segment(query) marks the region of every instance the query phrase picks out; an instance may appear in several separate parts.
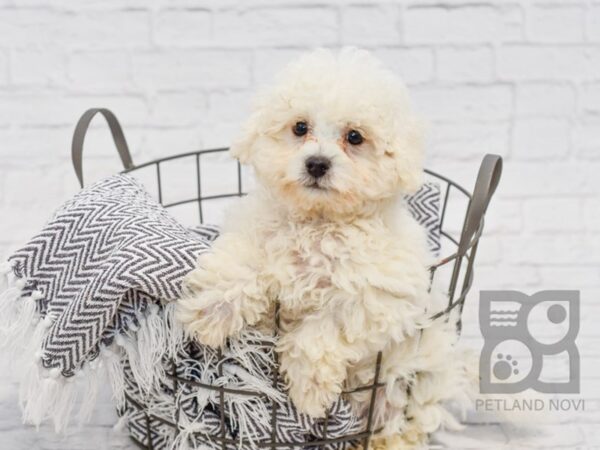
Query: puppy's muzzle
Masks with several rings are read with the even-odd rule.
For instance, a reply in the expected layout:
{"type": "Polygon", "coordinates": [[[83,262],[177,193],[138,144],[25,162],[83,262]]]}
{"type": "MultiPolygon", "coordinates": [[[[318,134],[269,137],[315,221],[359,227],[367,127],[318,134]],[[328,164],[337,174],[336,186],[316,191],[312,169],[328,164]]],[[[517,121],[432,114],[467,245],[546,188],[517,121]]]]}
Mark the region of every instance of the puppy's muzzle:
{"type": "Polygon", "coordinates": [[[331,167],[331,162],[328,158],[320,156],[312,156],[307,158],[305,162],[305,166],[307,173],[316,179],[323,177],[331,167]]]}

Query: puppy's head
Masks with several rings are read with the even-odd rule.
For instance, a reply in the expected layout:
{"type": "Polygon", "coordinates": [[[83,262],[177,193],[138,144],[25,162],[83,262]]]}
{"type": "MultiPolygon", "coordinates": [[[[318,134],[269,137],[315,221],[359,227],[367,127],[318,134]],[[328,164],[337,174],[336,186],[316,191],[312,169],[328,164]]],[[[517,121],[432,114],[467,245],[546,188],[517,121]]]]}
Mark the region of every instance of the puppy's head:
{"type": "Polygon", "coordinates": [[[420,185],[422,172],[421,126],[411,110],[405,85],[367,52],[350,48],[336,54],[327,50],[318,50],[305,55],[287,67],[280,75],[278,83],[260,96],[253,113],[246,124],[243,136],[231,148],[233,156],[252,165],[260,182],[300,213],[326,215],[360,214],[382,201],[393,197],[399,192],[410,193],[420,185]]]}

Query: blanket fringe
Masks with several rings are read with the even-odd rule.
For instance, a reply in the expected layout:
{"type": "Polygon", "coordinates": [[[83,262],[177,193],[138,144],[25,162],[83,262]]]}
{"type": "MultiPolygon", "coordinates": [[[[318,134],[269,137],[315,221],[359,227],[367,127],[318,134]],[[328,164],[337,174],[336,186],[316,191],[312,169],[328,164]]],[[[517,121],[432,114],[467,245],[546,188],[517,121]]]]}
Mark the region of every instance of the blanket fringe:
{"type": "Polygon", "coordinates": [[[100,383],[104,380],[105,376],[104,366],[101,360],[90,361],[72,377],[64,377],[58,368],[47,369],[41,364],[42,355],[40,350],[48,325],[49,320],[43,319],[38,322],[33,332],[19,364],[21,373],[24,375],[20,383],[19,400],[24,423],[32,424],[38,427],[45,421],[53,423],[55,431],[59,433],[65,432],[75,416],[79,425],[88,422],[91,418],[96,403],[100,383]]]}
{"type": "Polygon", "coordinates": [[[176,302],[167,303],[163,308],[163,315],[165,335],[165,345],[162,350],[167,349],[168,358],[176,359],[178,355],[182,352],[185,340],[185,334],[182,323],[175,318],[176,302]]]}
{"type": "Polygon", "coordinates": [[[114,344],[111,346],[101,348],[100,355],[102,356],[105,370],[111,386],[112,395],[115,405],[118,410],[122,409],[125,403],[125,382],[122,364],[122,351],[114,344]]]}
{"type": "MultiPolygon", "coordinates": [[[[117,336],[116,343],[122,348],[130,363],[132,374],[143,395],[147,396],[154,392],[160,384],[168,382],[163,362],[164,357],[176,360],[183,346],[184,334],[181,324],[174,318],[175,304],[169,303],[163,307],[162,314],[158,305],[149,304],[145,315],[139,318],[139,326],[134,330],[129,330],[125,336],[117,336]]],[[[121,381],[117,380],[117,386],[121,386],[121,381]]]]}
{"type": "Polygon", "coordinates": [[[158,313],[158,307],[155,305],[148,305],[146,317],[139,317],[139,326],[135,330],[131,329],[125,337],[118,337],[116,341],[118,345],[122,346],[130,362],[132,372],[137,384],[144,394],[149,394],[158,381],[165,378],[164,370],[160,364],[164,350],[165,334],[162,320],[158,313]]]}
{"type": "Polygon", "coordinates": [[[11,356],[16,356],[21,353],[22,343],[26,341],[38,316],[36,301],[41,297],[41,293],[37,291],[28,296],[23,296],[23,290],[27,280],[17,278],[13,272],[12,264],[8,263],[4,263],[0,268],[0,337],[2,344],[8,351],[11,356]]]}

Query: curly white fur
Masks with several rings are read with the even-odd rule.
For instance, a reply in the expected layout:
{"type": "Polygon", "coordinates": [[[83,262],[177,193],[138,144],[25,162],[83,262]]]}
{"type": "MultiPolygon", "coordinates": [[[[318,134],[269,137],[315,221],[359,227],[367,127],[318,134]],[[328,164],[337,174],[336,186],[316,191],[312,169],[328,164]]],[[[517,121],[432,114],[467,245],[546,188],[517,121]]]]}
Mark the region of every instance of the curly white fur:
{"type": "MultiPolygon", "coordinates": [[[[188,333],[206,345],[221,346],[227,337],[238,333],[246,325],[260,325],[272,313],[277,300],[280,305],[280,339],[277,345],[290,396],[299,409],[313,416],[322,416],[344,387],[351,382],[370,383],[376,352],[384,351],[383,379],[390,381],[378,417],[387,424],[384,430],[386,437],[404,430],[404,437],[388,437],[389,442],[406,439],[406,432],[415,435],[408,441],[421,442],[426,433],[443,421],[434,405],[426,413],[417,406],[428,407],[444,395],[447,384],[428,383],[411,390],[420,397],[406,398],[406,385],[393,385],[400,375],[414,382],[426,378],[428,370],[439,372],[440,358],[433,357],[435,346],[444,344],[444,349],[453,343],[453,332],[443,332],[426,321],[431,304],[428,268],[431,259],[426,249],[425,232],[410,216],[405,206],[397,200],[420,186],[422,172],[421,124],[412,111],[405,86],[366,51],[344,48],[338,55],[324,49],[309,53],[283,71],[279,83],[261,96],[241,138],[231,148],[232,155],[253,166],[260,186],[233,211],[210,254],[202,254],[197,268],[186,278],[186,295],[179,301],[179,316],[188,333]],[[317,156],[327,158],[332,164],[325,176],[316,180],[307,173],[306,158],[317,156]],[[365,140],[360,145],[353,145],[347,139],[349,130],[359,131],[365,140]],[[296,122],[307,122],[308,134],[299,137],[292,131],[296,122]],[[421,359],[416,359],[414,350],[422,341],[430,342],[421,359]],[[407,407],[414,418],[409,426],[404,419],[407,407]]],[[[360,408],[367,401],[359,395],[355,397],[360,408]]]]}

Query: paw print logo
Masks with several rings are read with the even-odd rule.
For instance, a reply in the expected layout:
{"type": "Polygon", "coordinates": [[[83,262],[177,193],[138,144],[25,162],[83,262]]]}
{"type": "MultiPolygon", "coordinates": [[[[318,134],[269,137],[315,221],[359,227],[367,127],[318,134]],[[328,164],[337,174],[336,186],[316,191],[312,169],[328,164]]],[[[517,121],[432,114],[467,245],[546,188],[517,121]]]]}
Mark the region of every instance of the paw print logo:
{"type": "Polygon", "coordinates": [[[509,379],[513,375],[518,375],[519,371],[517,367],[518,365],[518,361],[512,358],[512,354],[504,355],[501,353],[497,353],[497,360],[493,366],[493,372],[496,378],[500,380],[505,380],[509,379]]]}
{"type": "Polygon", "coordinates": [[[542,291],[530,296],[517,291],[481,291],[479,321],[484,340],[480,361],[480,389],[482,393],[517,393],[530,388],[543,393],[579,393],[579,354],[575,342],[579,329],[579,291],[564,291],[542,291]],[[565,380],[548,382],[542,380],[544,357],[565,354],[569,360],[569,375],[565,380]]]}

